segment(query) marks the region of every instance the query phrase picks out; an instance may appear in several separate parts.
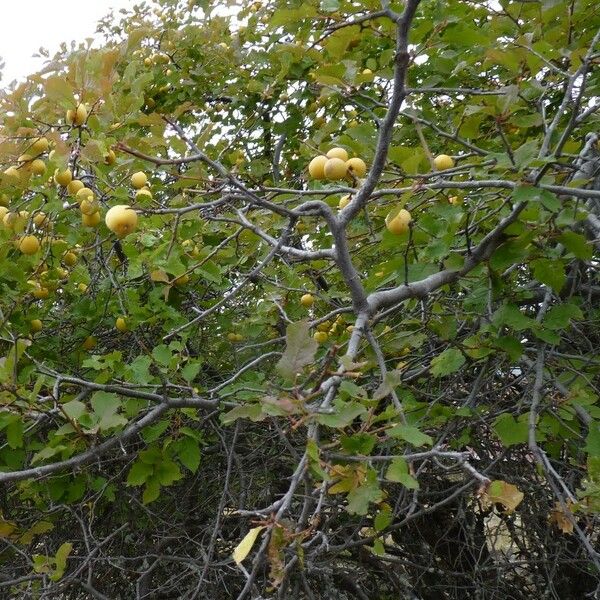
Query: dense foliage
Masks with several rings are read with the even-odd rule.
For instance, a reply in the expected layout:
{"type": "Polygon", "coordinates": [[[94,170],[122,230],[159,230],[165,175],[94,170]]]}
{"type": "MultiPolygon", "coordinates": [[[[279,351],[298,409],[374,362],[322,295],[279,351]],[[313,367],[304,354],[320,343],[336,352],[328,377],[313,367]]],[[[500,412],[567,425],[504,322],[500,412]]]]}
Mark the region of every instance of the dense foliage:
{"type": "Polygon", "coordinates": [[[598,278],[600,238],[600,8],[596,0],[395,0],[274,0],[250,3],[160,0],[109,17],[99,24],[103,47],[66,46],[38,73],[0,93],[0,596],[8,598],[87,598],[502,599],[595,597],[599,586],[600,434],[600,285],[598,278]],[[340,151],[341,178],[310,178],[307,164],[334,147],[366,162],[349,170],[340,151]]]}

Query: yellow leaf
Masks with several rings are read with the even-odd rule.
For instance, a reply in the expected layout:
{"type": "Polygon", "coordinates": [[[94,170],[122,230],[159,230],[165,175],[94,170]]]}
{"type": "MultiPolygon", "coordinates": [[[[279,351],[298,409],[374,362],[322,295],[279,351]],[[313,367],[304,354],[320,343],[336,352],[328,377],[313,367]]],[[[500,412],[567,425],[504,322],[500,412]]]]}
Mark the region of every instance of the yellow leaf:
{"type": "Polygon", "coordinates": [[[264,527],[265,526],[260,526],[250,529],[250,530],[234,550],[232,556],[238,566],[247,556],[250,552],[259,534],[264,527]]]}
{"type": "Polygon", "coordinates": [[[0,538],[7,538],[11,536],[11,534],[16,530],[16,525],[12,522],[3,520],[0,516],[0,538]]]}
{"type": "Polygon", "coordinates": [[[523,499],[524,495],[517,487],[502,480],[494,480],[489,486],[485,499],[490,503],[499,503],[503,505],[508,513],[513,512],[523,499]]]}
{"type": "MultiPolygon", "coordinates": [[[[550,523],[554,523],[563,533],[568,534],[572,533],[574,528],[572,519],[570,519],[567,513],[563,508],[560,502],[556,502],[554,509],[550,512],[549,519],[550,523]]],[[[567,500],[567,510],[571,511],[571,502],[567,500]]]]}
{"type": "Polygon", "coordinates": [[[164,271],[160,269],[155,269],[157,270],[153,270],[150,274],[150,279],[155,282],[160,282],[169,283],[170,280],[168,274],[164,271]]]}

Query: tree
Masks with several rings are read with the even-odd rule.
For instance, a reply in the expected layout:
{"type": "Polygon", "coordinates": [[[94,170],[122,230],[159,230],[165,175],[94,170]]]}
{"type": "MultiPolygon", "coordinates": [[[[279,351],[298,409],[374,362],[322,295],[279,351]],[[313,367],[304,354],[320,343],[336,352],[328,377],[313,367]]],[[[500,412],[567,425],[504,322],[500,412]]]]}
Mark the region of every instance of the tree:
{"type": "Polygon", "coordinates": [[[260,598],[343,599],[585,598],[598,593],[600,480],[599,338],[600,153],[598,142],[600,15],[595,0],[416,1],[278,0],[231,7],[212,2],[164,0],[107,17],[98,27],[107,42],[99,49],[84,43],[50,57],[44,70],[5,90],[1,96],[0,357],[0,596],[15,598],[260,598]]]}

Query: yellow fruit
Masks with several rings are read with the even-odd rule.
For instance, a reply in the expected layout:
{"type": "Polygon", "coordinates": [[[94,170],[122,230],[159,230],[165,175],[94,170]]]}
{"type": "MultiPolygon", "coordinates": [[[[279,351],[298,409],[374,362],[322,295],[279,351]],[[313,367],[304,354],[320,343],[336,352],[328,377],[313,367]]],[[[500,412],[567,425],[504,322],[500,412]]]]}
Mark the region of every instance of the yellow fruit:
{"type": "Polygon", "coordinates": [[[69,168],[62,171],[57,169],[54,175],[54,179],[55,183],[59,185],[64,187],[68,185],[72,180],[72,174],[69,168]]]}
{"type": "Polygon", "coordinates": [[[104,163],[108,165],[113,165],[116,161],[116,156],[115,152],[111,149],[109,149],[107,153],[104,156],[104,163]]]}
{"type": "Polygon", "coordinates": [[[406,233],[409,229],[409,224],[412,220],[410,213],[406,209],[401,209],[394,217],[390,212],[385,219],[386,228],[393,234],[398,235],[406,233]]]}
{"type": "Polygon", "coordinates": [[[326,161],[324,168],[324,174],[326,179],[334,181],[343,179],[347,173],[347,169],[346,162],[339,158],[331,158],[326,161]]]}
{"type": "Polygon", "coordinates": [[[239,342],[243,341],[244,338],[242,334],[236,333],[230,332],[232,333],[228,333],[227,338],[230,342],[239,342]]]}
{"type": "Polygon", "coordinates": [[[328,339],[328,333],[323,331],[318,331],[314,333],[313,338],[319,343],[325,343],[328,339]]]}
{"type": "Polygon", "coordinates": [[[368,77],[373,75],[373,73],[371,69],[370,69],[367,68],[362,71],[362,75],[368,77]]]}
{"type": "Polygon", "coordinates": [[[116,205],[108,210],[105,217],[105,222],[108,228],[119,237],[123,237],[135,230],[138,219],[137,213],[127,205],[116,205]]]}
{"type": "Polygon", "coordinates": [[[10,200],[7,195],[3,194],[0,194],[0,207],[8,207],[10,203],[10,200]]]}
{"type": "Polygon", "coordinates": [[[73,252],[72,251],[68,251],[63,255],[62,260],[64,264],[71,267],[75,265],[77,263],[78,259],[77,255],[73,252]]]}
{"type": "Polygon", "coordinates": [[[35,139],[31,144],[27,150],[33,156],[37,156],[47,151],[49,147],[49,143],[48,139],[44,137],[40,137],[35,139]]]}
{"type": "Polygon", "coordinates": [[[80,180],[74,179],[67,186],[67,190],[69,194],[75,196],[79,191],[85,187],[84,183],[80,180]]]}
{"type": "Polygon", "coordinates": [[[352,325],[350,325],[346,327],[346,331],[349,333],[352,333],[354,329],[354,326],[352,325]]]}
{"type": "Polygon", "coordinates": [[[36,333],[41,331],[43,327],[42,321],[39,319],[34,319],[30,321],[30,329],[32,333],[36,333]]]}
{"type": "Polygon", "coordinates": [[[4,216],[2,221],[4,226],[10,229],[12,229],[18,219],[18,214],[13,212],[5,212],[4,216]]]}
{"type": "Polygon", "coordinates": [[[79,207],[82,214],[87,215],[91,215],[98,212],[99,208],[98,202],[92,199],[85,199],[81,202],[79,207]]]}
{"type": "Polygon", "coordinates": [[[32,160],[32,156],[28,154],[22,154],[17,160],[17,162],[21,164],[30,162],[32,160]]]}
{"type": "Polygon", "coordinates": [[[453,205],[461,205],[463,201],[461,197],[457,196],[452,196],[448,198],[448,202],[453,205]]]}
{"type": "Polygon", "coordinates": [[[340,198],[338,205],[338,207],[340,210],[346,207],[351,201],[351,196],[349,195],[345,195],[340,198]]]}
{"type": "Polygon", "coordinates": [[[141,188],[141,189],[137,190],[135,196],[136,200],[152,199],[153,198],[152,193],[149,188],[145,187],[141,188]]]}
{"type": "Polygon", "coordinates": [[[82,187],[76,194],[76,201],[81,204],[85,201],[89,202],[93,202],[94,198],[94,192],[90,189],[86,187],[82,187]]]}
{"type": "Polygon", "coordinates": [[[87,291],[88,287],[85,283],[79,283],[77,287],[80,292],[84,293],[87,291]]]}
{"type": "Polygon", "coordinates": [[[4,222],[3,221],[5,217],[9,212],[9,209],[5,206],[0,206],[0,222],[4,222]]]}
{"type": "Polygon", "coordinates": [[[142,171],[134,173],[131,177],[131,183],[134,188],[139,189],[143,188],[147,183],[148,179],[146,174],[142,171]]]}
{"type": "Polygon", "coordinates": [[[314,297],[310,294],[307,293],[302,296],[300,300],[301,305],[305,307],[311,307],[314,303],[314,297]]]}
{"type": "Polygon", "coordinates": [[[89,337],[86,337],[82,344],[82,347],[86,350],[91,350],[96,347],[97,343],[97,342],[96,338],[92,336],[87,336],[89,337]]]}
{"type": "Polygon", "coordinates": [[[21,252],[26,255],[32,255],[36,253],[40,247],[40,243],[37,237],[33,235],[26,235],[21,238],[18,243],[18,247],[21,252]]]}
{"type": "Polygon", "coordinates": [[[309,169],[309,174],[313,179],[320,180],[324,179],[325,177],[324,167],[328,160],[326,156],[318,156],[313,158],[309,164],[308,171],[309,169]]]}
{"type": "Polygon", "coordinates": [[[101,216],[100,212],[95,212],[89,215],[87,214],[82,214],[82,224],[87,227],[96,227],[101,221],[101,216]]]}
{"type": "Polygon", "coordinates": [[[66,123],[70,125],[80,126],[84,124],[87,119],[88,113],[86,106],[82,103],[79,103],[75,109],[71,109],[67,110],[66,117],[66,123]]]}
{"type": "Polygon", "coordinates": [[[32,292],[33,296],[38,299],[43,299],[48,298],[49,294],[49,292],[48,288],[39,286],[37,287],[32,292]]]}
{"type": "Polygon", "coordinates": [[[123,332],[127,330],[127,324],[125,318],[121,317],[120,317],[116,319],[116,321],[115,326],[117,330],[123,332]]]}
{"type": "Polygon", "coordinates": [[[5,177],[9,183],[14,185],[19,183],[21,179],[21,174],[20,170],[13,166],[9,167],[3,172],[5,177]]]}
{"type": "Polygon", "coordinates": [[[367,169],[366,163],[361,159],[356,157],[350,159],[346,162],[346,166],[349,172],[353,175],[358,178],[364,177],[366,175],[367,169]]]}
{"type": "Polygon", "coordinates": [[[327,320],[322,323],[318,324],[316,328],[318,332],[319,331],[324,332],[328,331],[331,326],[331,324],[330,320],[327,320]]]}
{"type": "Polygon", "coordinates": [[[33,160],[30,166],[31,172],[36,175],[43,175],[46,171],[46,165],[44,161],[40,159],[37,159],[33,160]]]}
{"type": "Polygon", "coordinates": [[[438,170],[444,170],[452,168],[455,164],[453,159],[448,155],[442,154],[435,157],[433,163],[434,161],[434,167],[438,170]]]}
{"type": "Polygon", "coordinates": [[[68,277],[69,273],[67,270],[61,267],[57,267],[56,270],[56,272],[60,279],[65,279],[68,277]]]}
{"type": "Polygon", "coordinates": [[[190,277],[187,273],[183,275],[175,279],[174,278],[173,284],[178,287],[180,287],[185,285],[190,281],[190,277]]]}
{"type": "Polygon", "coordinates": [[[48,225],[49,221],[46,214],[44,212],[40,211],[41,212],[36,213],[34,217],[33,216],[33,221],[36,226],[40,228],[46,227],[48,225]]]}
{"type": "Polygon", "coordinates": [[[336,147],[337,148],[333,148],[326,153],[327,158],[338,158],[345,162],[348,161],[348,154],[346,150],[342,148],[336,147]]]}

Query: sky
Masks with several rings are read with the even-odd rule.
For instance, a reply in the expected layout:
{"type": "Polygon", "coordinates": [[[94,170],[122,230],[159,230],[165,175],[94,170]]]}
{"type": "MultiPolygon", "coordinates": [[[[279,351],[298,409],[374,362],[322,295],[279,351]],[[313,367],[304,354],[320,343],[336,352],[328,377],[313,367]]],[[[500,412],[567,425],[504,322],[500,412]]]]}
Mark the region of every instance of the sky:
{"type": "Polygon", "coordinates": [[[2,15],[0,19],[0,56],[5,64],[0,82],[0,87],[4,87],[14,79],[22,80],[29,74],[39,69],[43,64],[44,58],[32,58],[41,46],[49,50],[51,57],[58,49],[61,42],[82,41],[88,37],[93,37],[97,21],[108,13],[111,8],[119,9],[133,6],[135,0],[10,0],[2,2],[2,15]]]}

